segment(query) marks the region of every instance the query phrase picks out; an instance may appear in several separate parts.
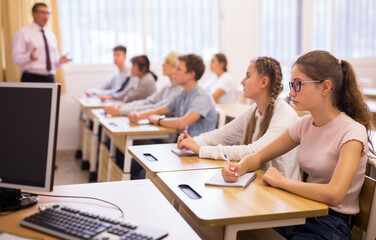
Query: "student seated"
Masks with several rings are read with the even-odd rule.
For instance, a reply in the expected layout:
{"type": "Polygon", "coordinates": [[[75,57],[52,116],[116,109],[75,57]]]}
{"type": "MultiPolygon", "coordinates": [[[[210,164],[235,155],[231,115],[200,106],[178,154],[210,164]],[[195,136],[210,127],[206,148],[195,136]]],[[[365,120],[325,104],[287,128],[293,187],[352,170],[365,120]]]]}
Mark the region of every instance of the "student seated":
{"type": "Polygon", "coordinates": [[[213,130],[216,126],[218,118],[214,102],[211,96],[204,91],[197,83],[197,82],[202,76],[205,70],[205,66],[201,57],[194,54],[187,54],[189,55],[179,56],[174,73],[174,83],[183,87],[184,91],[176,97],[168,104],[159,108],[138,112],[131,112],[129,115],[129,120],[134,123],[142,119],[148,118],[150,122],[154,124],[177,129],[181,131],[185,129],[187,124],[189,125],[189,133],[193,136],[199,135],[201,133],[213,130]],[[165,115],[173,115],[173,117],[165,117],[165,115]]]}
{"type": "Polygon", "coordinates": [[[157,77],[154,73],[150,71],[150,63],[148,58],[145,54],[140,56],[136,56],[131,59],[132,66],[131,71],[131,78],[127,78],[127,80],[122,85],[120,90],[114,94],[105,95],[101,95],[99,98],[103,101],[110,99],[115,99],[120,100],[126,103],[136,100],[143,99],[153,94],[156,90],[156,85],[157,77]]]}
{"type": "Polygon", "coordinates": [[[173,70],[176,64],[178,54],[175,52],[170,52],[166,58],[163,64],[163,75],[169,77],[170,83],[160,90],[145,99],[133,101],[122,105],[116,105],[105,107],[105,112],[114,116],[121,115],[127,115],[133,111],[141,111],[147,109],[151,109],[160,107],[170,103],[173,98],[180,94],[184,90],[181,86],[174,83],[173,78],[173,70]]]}
{"type": "Polygon", "coordinates": [[[101,86],[100,87],[86,90],[85,93],[88,97],[93,96],[107,95],[112,94],[117,97],[117,93],[122,89],[120,89],[122,85],[130,75],[130,71],[126,68],[125,59],[126,61],[126,52],[127,50],[125,46],[119,45],[113,48],[113,60],[118,69],[118,72],[117,72],[101,86]]]}
{"type": "Polygon", "coordinates": [[[234,81],[233,77],[227,72],[227,59],[225,55],[220,53],[214,55],[211,61],[210,68],[214,75],[208,81],[203,84],[203,88],[208,91],[212,96],[216,103],[223,104],[236,103],[237,85],[234,81]]]}
{"type": "MultiPolygon", "coordinates": [[[[257,152],[283,134],[291,123],[298,119],[297,114],[292,107],[278,97],[283,88],[282,85],[282,74],[280,65],[278,61],[272,58],[266,57],[260,57],[251,61],[244,78],[241,83],[243,86],[243,97],[252,99],[256,102],[250,106],[249,110],[219,129],[205,133],[193,138],[185,132],[179,136],[178,143],[178,149],[189,149],[198,154],[200,158],[223,159],[225,153],[230,160],[240,160],[252,153],[257,152]]],[[[273,166],[280,170],[284,175],[296,179],[300,179],[300,173],[296,157],[297,150],[295,149],[287,153],[274,159],[270,162],[264,164],[262,167],[265,171],[268,167],[273,166]]]]}
{"type": "Polygon", "coordinates": [[[338,59],[326,51],[312,51],[298,58],[292,68],[289,94],[296,109],[302,111],[309,111],[310,115],[305,116],[293,123],[285,133],[263,149],[243,159],[239,164],[235,164],[231,167],[227,166],[222,169],[223,178],[230,182],[237,181],[238,177],[246,172],[253,171],[272,159],[294,148],[299,146],[298,161],[301,168],[310,175],[310,182],[302,182],[283,176],[277,168],[269,168],[262,177],[264,181],[274,187],[280,188],[306,198],[321,202],[329,205],[329,215],[320,217],[307,218],[305,224],[301,225],[276,228],[279,233],[288,239],[351,239],[352,217],[359,212],[359,195],[364,180],[369,147],[370,143],[372,155],[374,151],[370,138],[367,134],[371,128],[371,114],[358,87],[355,73],[350,63],[344,60],[338,59]]]}

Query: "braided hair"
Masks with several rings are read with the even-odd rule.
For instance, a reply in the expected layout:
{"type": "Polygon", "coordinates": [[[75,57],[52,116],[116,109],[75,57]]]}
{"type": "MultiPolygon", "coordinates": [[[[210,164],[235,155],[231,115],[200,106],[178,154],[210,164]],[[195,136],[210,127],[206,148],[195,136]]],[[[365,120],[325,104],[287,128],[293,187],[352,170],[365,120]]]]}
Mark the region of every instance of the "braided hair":
{"type": "MultiPolygon", "coordinates": [[[[270,82],[269,86],[269,90],[271,94],[270,102],[266,110],[262,121],[260,126],[260,130],[257,139],[261,138],[266,132],[269,126],[272,117],[274,112],[274,104],[279,95],[283,91],[282,78],[282,73],[281,69],[280,64],[276,59],[268,57],[260,57],[250,61],[255,63],[255,67],[259,75],[262,76],[268,77],[270,82]]],[[[252,142],[252,138],[255,131],[256,125],[256,115],[257,107],[252,114],[248,124],[244,139],[244,144],[248,144],[252,142]]]]}

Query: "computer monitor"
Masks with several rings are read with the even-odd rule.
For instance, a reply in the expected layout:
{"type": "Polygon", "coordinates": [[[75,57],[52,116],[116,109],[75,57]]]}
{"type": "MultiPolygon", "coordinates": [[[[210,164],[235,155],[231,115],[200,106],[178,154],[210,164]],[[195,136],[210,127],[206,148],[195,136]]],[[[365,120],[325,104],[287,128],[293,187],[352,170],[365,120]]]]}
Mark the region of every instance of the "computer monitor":
{"type": "Polygon", "coordinates": [[[27,196],[21,193],[20,189],[26,190],[47,192],[53,190],[53,183],[58,122],[60,93],[60,84],[54,83],[31,83],[9,82],[0,82],[0,195],[0,212],[26,207],[38,201],[37,196],[27,196]]]}

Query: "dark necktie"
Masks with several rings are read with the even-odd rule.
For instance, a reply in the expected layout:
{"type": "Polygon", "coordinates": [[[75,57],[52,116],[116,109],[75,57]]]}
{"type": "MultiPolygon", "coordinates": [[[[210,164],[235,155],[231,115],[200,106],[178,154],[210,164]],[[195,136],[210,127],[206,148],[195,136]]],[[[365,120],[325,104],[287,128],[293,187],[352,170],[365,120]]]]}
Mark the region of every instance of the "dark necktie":
{"type": "Polygon", "coordinates": [[[41,31],[42,33],[45,46],[46,58],[46,64],[47,68],[46,66],[47,71],[50,71],[51,69],[51,63],[50,59],[49,50],[46,38],[44,32],[43,28],[41,31]]]}
{"type": "Polygon", "coordinates": [[[121,86],[117,91],[118,92],[122,91],[126,86],[130,79],[129,75],[124,82],[123,82],[121,86]]]}

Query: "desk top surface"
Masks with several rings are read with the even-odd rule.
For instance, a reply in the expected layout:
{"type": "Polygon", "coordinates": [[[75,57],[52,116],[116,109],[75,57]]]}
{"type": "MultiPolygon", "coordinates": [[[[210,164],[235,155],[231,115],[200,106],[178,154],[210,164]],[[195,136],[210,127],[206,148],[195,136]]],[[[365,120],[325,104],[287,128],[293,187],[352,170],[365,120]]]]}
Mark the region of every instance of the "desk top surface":
{"type": "Polygon", "coordinates": [[[301,197],[290,193],[264,184],[261,178],[263,174],[263,170],[256,170],[257,178],[244,189],[225,187],[213,187],[205,186],[205,182],[220,169],[212,169],[210,170],[203,170],[172,172],[158,173],[157,176],[162,180],[162,184],[171,192],[176,199],[194,218],[199,224],[207,226],[219,226],[223,225],[274,220],[279,220],[297,218],[303,218],[327,215],[328,211],[328,206],[324,204],[301,197]],[[190,199],[178,186],[181,184],[186,184],[192,187],[202,198],[200,199],[190,199]]]}
{"type": "Polygon", "coordinates": [[[88,108],[101,108],[112,105],[119,103],[121,102],[117,100],[107,100],[104,102],[103,102],[97,97],[87,97],[84,95],[74,95],[73,97],[75,101],[79,103],[81,107],[88,108]]]}
{"type": "MultiPolygon", "coordinates": [[[[124,212],[125,219],[131,221],[150,226],[166,230],[170,234],[164,239],[200,239],[197,235],[172,206],[149,180],[138,180],[136,181],[128,181],[101,183],[80,184],[76,185],[56,186],[53,192],[47,194],[83,196],[90,196],[109,201],[119,206],[124,212]]],[[[39,204],[56,203],[67,205],[85,210],[95,211],[97,213],[117,218],[121,216],[119,210],[110,205],[95,200],[64,198],[53,198],[40,196],[39,204]]],[[[37,205],[30,207],[5,216],[0,216],[0,232],[5,231],[10,233],[47,239],[56,239],[48,235],[19,226],[20,220],[27,216],[37,212],[37,205]]]]}
{"type": "Polygon", "coordinates": [[[105,117],[100,119],[99,120],[100,124],[108,131],[113,135],[126,135],[149,134],[158,134],[171,133],[175,133],[178,131],[175,129],[169,128],[155,125],[151,124],[134,124],[130,123],[128,118],[126,117],[105,117]]]}
{"type": "Polygon", "coordinates": [[[180,171],[202,169],[206,169],[221,168],[228,163],[222,160],[202,159],[197,156],[192,156],[180,157],[175,154],[170,150],[176,149],[176,142],[171,144],[162,144],[142,145],[132,146],[128,147],[128,151],[143,167],[148,173],[148,174],[152,173],[176,171],[180,171]],[[146,158],[144,154],[151,154],[158,161],[150,161],[146,158]]]}
{"type": "Polygon", "coordinates": [[[217,107],[224,111],[226,115],[232,118],[236,118],[237,117],[249,109],[250,105],[241,103],[235,103],[233,104],[217,104],[217,107]]]}

